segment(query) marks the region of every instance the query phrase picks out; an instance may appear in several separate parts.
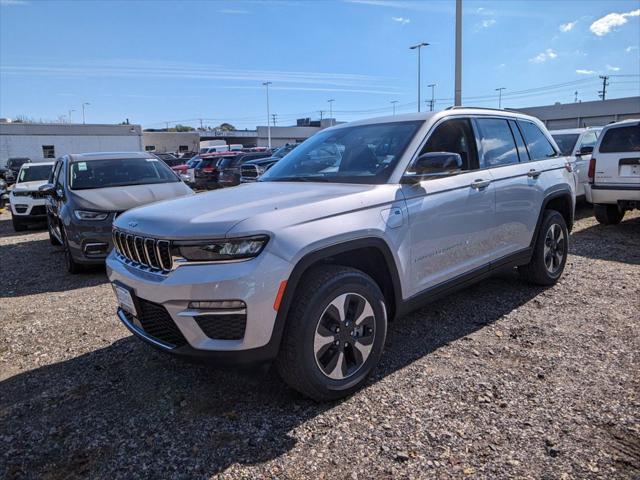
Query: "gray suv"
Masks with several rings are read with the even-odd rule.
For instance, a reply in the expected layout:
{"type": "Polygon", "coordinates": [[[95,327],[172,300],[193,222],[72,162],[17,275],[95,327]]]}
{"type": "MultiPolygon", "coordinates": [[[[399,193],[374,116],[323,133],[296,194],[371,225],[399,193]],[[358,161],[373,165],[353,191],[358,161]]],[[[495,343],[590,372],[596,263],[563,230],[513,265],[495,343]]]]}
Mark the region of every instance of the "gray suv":
{"type": "Polygon", "coordinates": [[[65,155],[56,161],[48,183],[39,188],[39,194],[47,197],[46,212],[50,240],[53,245],[63,245],[68,272],[75,273],[81,271],[84,265],[103,263],[113,245],[111,239],[112,222],[115,217],[128,209],[152,202],[193,194],[192,190],[184,184],[170,168],[153,155],[142,152],[125,152],[121,153],[92,153],[65,155]]]}
{"type": "Polygon", "coordinates": [[[107,270],[118,300],[118,317],[135,335],[161,350],[175,354],[238,363],[274,360],[281,376],[289,385],[315,400],[330,400],[345,396],[359,388],[378,363],[385,343],[387,322],[443,294],[481,279],[499,269],[516,266],[524,278],[536,284],[552,285],[560,278],[566,262],[575,204],[575,182],[571,167],[541,122],[530,116],[498,110],[454,108],[440,112],[396,116],[343,124],[319,132],[291,152],[254,183],[133,209],[118,217],[113,224],[115,248],[107,260],[107,270]]]}

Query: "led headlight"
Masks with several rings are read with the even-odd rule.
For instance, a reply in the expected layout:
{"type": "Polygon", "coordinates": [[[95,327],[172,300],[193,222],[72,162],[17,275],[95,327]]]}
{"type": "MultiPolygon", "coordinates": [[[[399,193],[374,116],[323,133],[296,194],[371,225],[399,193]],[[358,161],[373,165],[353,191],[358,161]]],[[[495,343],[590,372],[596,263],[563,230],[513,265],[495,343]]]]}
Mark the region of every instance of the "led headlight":
{"type": "Polygon", "coordinates": [[[222,261],[248,259],[255,257],[262,251],[268,241],[268,236],[257,236],[232,239],[225,239],[191,242],[174,242],[174,247],[177,248],[179,255],[189,261],[222,261]]]}
{"type": "Polygon", "coordinates": [[[75,217],[79,220],[99,221],[107,219],[109,212],[97,212],[91,211],[75,210],[74,213],[75,217]]]}

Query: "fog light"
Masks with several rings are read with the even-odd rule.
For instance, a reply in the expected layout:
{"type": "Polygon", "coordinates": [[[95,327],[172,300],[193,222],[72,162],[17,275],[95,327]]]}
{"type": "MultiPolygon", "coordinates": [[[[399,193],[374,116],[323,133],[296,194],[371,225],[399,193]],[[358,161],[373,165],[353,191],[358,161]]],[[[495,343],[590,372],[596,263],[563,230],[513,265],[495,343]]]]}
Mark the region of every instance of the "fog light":
{"type": "Polygon", "coordinates": [[[188,307],[192,309],[214,309],[218,310],[237,309],[243,309],[247,307],[244,301],[236,300],[220,300],[218,301],[198,301],[190,302],[188,307]]]}

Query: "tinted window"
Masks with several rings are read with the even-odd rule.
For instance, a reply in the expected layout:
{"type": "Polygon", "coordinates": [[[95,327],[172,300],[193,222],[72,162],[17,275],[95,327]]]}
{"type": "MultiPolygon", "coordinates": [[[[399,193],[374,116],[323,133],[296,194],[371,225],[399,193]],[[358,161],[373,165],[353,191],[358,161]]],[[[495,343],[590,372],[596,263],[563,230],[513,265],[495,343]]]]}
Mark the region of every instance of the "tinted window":
{"type": "Polygon", "coordinates": [[[54,184],[61,167],[62,163],[62,160],[58,160],[54,166],[50,174],[50,176],[48,180],[49,183],[54,184]]]}
{"type": "Polygon", "coordinates": [[[21,169],[19,174],[18,183],[24,182],[48,180],[52,170],[53,165],[44,165],[30,164],[29,166],[21,169]]]}
{"type": "Polygon", "coordinates": [[[575,146],[579,136],[579,134],[551,134],[560,149],[562,155],[569,156],[567,155],[572,155],[575,146]]]}
{"type": "Polygon", "coordinates": [[[556,153],[552,145],[539,128],[531,122],[523,121],[518,121],[518,124],[524,137],[529,154],[532,160],[538,160],[545,159],[556,156],[556,153]]]}
{"type": "Polygon", "coordinates": [[[509,125],[517,146],[520,162],[526,162],[530,160],[527,152],[525,144],[520,131],[515,121],[513,120],[509,120],[509,125]]]}
{"type": "Polygon", "coordinates": [[[112,159],[72,162],[70,176],[70,187],[77,190],[84,189],[105,188],[123,186],[176,182],[180,181],[170,168],[156,158],[135,158],[131,159],[112,159]]]}
{"type": "Polygon", "coordinates": [[[344,183],[381,184],[387,181],[397,163],[423,121],[410,121],[352,126],[322,131],[316,134],[292,151],[261,177],[261,181],[320,181],[344,183]]]}
{"type": "Polygon", "coordinates": [[[510,164],[518,163],[519,159],[516,147],[512,133],[507,121],[503,119],[479,118],[476,121],[482,152],[482,159],[480,165],[484,168],[510,164]]]}
{"type": "Polygon", "coordinates": [[[611,128],[606,132],[599,149],[600,152],[605,153],[640,151],[640,125],[634,125],[634,126],[611,128]]]}
{"type": "Polygon", "coordinates": [[[218,160],[217,159],[217,164],[218,168],[224,168],[232,166],[233,161],[237,157],[233,156],[228,156],[230,157],[223,157],[218,160]]]}
{"type": "Polygon", "coordinates": [[[448,152],[457,153],[461,156],[463,164],[462,170],[469,170],[477,168],[477,151],[474,134],[469,119],[454,119],[445,121],[436,127],[420,154],[432,152],[448,152]]]}
{"type": "Polygon", "coordinates": [[[581,140],[580,148],[585,147],[594,147],[597,142],[597,140],[598,136],[596,132],[592,131],[584,134],[581,140]]]}

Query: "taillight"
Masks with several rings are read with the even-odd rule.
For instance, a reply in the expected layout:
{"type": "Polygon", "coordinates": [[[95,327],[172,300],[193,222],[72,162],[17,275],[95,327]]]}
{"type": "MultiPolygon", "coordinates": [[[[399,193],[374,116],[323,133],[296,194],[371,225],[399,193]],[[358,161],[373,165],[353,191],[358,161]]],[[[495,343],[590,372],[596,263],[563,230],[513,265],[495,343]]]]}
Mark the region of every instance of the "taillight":
{"type": "Polygon", "coordinates": [[[205,167],[207,168],[202,168],[202,172],[207,173],[213,173],[215,170],[215,168],[211,167],[205,167]]]}
{"type": "Polygon", "coordinates": [[[589,164],[588,171],[588,178],[590,183],[593,183],[595,179],[596,159],[592,157],[589,164]]]}

